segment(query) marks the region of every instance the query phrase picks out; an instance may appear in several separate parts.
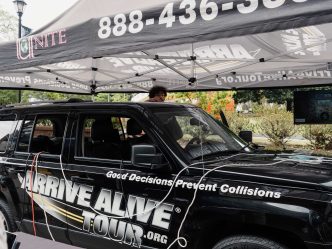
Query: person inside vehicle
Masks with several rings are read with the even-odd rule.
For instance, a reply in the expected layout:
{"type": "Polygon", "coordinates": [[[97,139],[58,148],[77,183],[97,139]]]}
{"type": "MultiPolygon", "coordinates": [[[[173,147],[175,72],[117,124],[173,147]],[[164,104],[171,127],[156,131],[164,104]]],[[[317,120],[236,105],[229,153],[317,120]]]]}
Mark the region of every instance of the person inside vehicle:
{"type": "Polygon", "coordinates": [[[164,102],[167,95],[167,89],[165,87],[159,86],[155,86],[151,88],[149,92],[149,100],[146,101],[148,102],[164,102]]]}

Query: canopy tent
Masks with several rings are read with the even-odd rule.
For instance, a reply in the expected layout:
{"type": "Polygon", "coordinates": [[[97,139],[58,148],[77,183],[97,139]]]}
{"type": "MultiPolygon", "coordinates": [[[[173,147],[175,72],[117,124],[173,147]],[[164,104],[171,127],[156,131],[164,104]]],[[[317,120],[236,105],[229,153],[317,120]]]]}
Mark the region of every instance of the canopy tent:
{"type": "Polygon", "coordinates": [[[104,0],[81,0],[55,20],[31,35],[17,41],[0,45],[0,88],[38,89],[56,91],[82,93],[113,92],[145,92],[153,85],[163,85],[172,91],[210,90],[325,85],[332,83],[332,0],[180,0],[176,1],[164,0],[124,0],[120,1],[104,0]]]}

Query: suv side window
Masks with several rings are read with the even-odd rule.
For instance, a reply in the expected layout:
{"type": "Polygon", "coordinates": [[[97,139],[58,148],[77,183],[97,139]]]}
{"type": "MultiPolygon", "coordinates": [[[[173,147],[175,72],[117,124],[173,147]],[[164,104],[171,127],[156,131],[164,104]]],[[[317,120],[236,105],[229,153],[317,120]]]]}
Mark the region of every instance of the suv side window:
{"type": "Polygon", "coordinates": [[[102,115],[98,114],[90,114],[81,116],[80,121],[79,143],[77,155],[81,157],[99,158],[103,159],[118,160],[130,160],[131,148],[132,144],[147,143],[152,143],[139,124],[134,119],[124,116],[105,114],[102,115]]]}
{"type": "Polygon", "coordinates": [[[18,145],[17,151],[24,152],[30,152],[34,153],[41,152],[52,154],[61,154],[62,144],[64,133],[67,117],[66,115],[38,115],[34,122],[32,117],[27,117],[24,121],[18,145]]]}

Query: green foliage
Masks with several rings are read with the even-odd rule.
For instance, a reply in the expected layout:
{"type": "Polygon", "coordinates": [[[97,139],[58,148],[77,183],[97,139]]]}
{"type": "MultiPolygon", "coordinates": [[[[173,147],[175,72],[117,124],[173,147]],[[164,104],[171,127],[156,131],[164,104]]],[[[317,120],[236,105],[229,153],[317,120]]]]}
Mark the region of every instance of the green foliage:
{"type": "Polygon", "coordinates": [[[216,92],[213,96],[211,103],[211,114],[215,116],[219,114],[221,110],[224,110],[225,106],[228,104],[229,100],[230,93],[228,92],[223,91],[221,92],[216,92]]]}
{"type": "Polygon", "coordinates": [[[22,91],[22,102],[24,103],[28,103],[32,98],[38,101],[66,100],[74,98],[77,99],[87,100],[91,100],[91,96],[89,95],[72,94],[60,93],[51,92],[35,91],[22,91]]]}
{"type": "Polygon", "coordinates": [[[214,117],[219,117],[220,110],[225,110],[226,105],[232,102],[232,98],[233,92],[229,91],[207,92],[202,92],[196,91],[198,92],[169,93],[167,99],[178,103],[186,103],[193,104],[205,110],[214,117]]]}
{"type": "Polygon", "coordinates": [[[262,91],[258,90],[239,90],[235,92],[233,96],[234,98],[235,103],[243,103],[251,101],[252,102],[261,103],[262,97],[263,99],[262,91]]]}
{"type": "Polygon", "coordinates": [[[100,93],[94,96],[93,97],[93,101],[96,102],[108,102],[110,101],[110,97],[108,93],[100,93]]]}
{"type": "Polygon", "coordinates": [[[238,114],[235,112],[225,112],[226,117],[231,130],[235,133],[238,134],[239,134],[240,131],[251,130],[252,130],[250,126],[250,121],[248,117],[242,114],[238,114]]]}
{"type": "Polygon", "coordinates": [[[0,104],[2,105],[13,104],[18,102],[18,91],[14,90],[0,90],[0,104]]]}
{"type": "Polygon", "coordinates": [[[132,94],[128,93],[113,93],[115,94],[110,94],[110,101],[113,102],[126,102],[130,101],[131,97],[132,99],[132,94]]]}
{"type": "MultiPolygon", "coordinates": [[[[58,93],[54,92],[34,91],[29,91],[25,90],[21,91],[22,95],[22,103],[28,103],[32,99],[35,101],[50,101],[74,99],[91,100],[98,102],[126,102],[131,100],[132,94],[122,94],[124,93],[115,94],[101,93],[95,96],[87,95],[76,94],[58,93]]],[[[0,90],[0,105],[4,105],[18,103],[18,90],[0,90]]]]}
{"type": "Polygon", "coordinates": [[[286,145],[290,138],[292,136],[296,133],[296,129],[293,123],[293,114],[283,109],[280,109],[277,107],[266,108],[264,117],[261,122],[260,125],[261,132],[268,138],[271,143],[277,147],[281,148],[285,150],[286,149],[286,145]]]}
{"type": "Polygon", "coordinates": [[[332,125],[306,125],[304,129],[304,133],[303,136],[310,141],[310,145],[312,149],[317,150],[321,149],[326,150],[332,150],[332,125]]]}
{"type": "Polygon", "coordinates": [[[274,103],[283,104],[293,99],[293,90],[289,89],[272,89],[270,90],[240,90],[236,91],[234,95],[234,99],[236,103],[242,103],[249,102],[249,101],[257,103],[261,103],[263,99],[265,99],[270,103],[274,103]]]}
{"type": "Polygon", "coordinates": [[[285,104],[287,101],[291,101],[293,98],[293,90],[289,89],[274,89],[270,90],[263,90],[262,92],[262,96],[264,96],[269,103],[285,104]]]}
{"type": "Polygon", "coordinates": [[[96,102],[127,102],[131,100],[132,94],[130,93],[117,93],[113,94],[105,93],[100,93],[95,96],[94,96],[93,100],[96,102]]]}
{"type": "Polygon", "coordinates": [[[1,5],[0,8],[0,38],[7,41],[10,40],[14,40],[17,36],[18,30],[17,26],[18,28],[17,18],[11,15],[7,12],[2,9],[1,10],[1,5]]]}

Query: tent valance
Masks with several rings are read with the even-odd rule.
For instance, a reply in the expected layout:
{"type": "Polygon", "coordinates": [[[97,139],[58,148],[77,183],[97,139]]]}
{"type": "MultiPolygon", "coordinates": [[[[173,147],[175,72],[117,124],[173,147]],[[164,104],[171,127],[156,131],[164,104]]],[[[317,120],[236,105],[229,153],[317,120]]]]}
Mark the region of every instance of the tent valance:
{"type": "Polygon", "coordinates": [[[171,91],[180,91],[222,89],[319,85],[332,83],[331,67],[332,55],[331,43],[332,35],[332,0],[192,0],[170,1],[139,0],[135,1],[81,0],[57,19],[31,35],[14,42],[0,45],[0,87],[8,88],[35,89],[83,93],[106,92],[129,92],[146,91],[154,84],[164,85],[171,91]]]}

